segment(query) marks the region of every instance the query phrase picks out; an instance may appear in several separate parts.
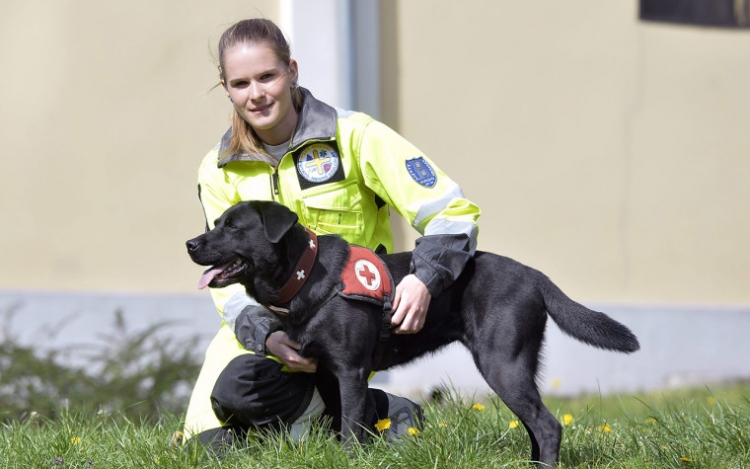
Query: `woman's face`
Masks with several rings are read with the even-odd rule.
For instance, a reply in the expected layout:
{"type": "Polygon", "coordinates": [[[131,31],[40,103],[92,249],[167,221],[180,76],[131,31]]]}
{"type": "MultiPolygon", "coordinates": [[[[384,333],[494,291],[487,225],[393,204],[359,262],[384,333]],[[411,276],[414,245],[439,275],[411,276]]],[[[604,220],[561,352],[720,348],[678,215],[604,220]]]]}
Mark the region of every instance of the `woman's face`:
{"type": "Polygon", "coordinates": [[[297,113],[293,107],[291,91],[292,82],[297,80],[297,63],[291,59],[289,66],[279,60],[272,48],[262,43],[250,43],[248,44],[238,44],[226,50],[224,56],[224,79],[222,83],[237,112],[255,131],[260,139],[267,144],[276,145],[289,140],[297,124],[297,113]]]}

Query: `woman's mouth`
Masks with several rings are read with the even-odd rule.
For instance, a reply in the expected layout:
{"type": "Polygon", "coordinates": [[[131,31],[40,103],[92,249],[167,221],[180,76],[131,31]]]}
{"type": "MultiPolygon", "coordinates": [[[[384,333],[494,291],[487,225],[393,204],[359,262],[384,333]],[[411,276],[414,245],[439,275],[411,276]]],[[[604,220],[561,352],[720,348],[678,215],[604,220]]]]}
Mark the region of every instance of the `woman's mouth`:
{"type": "Polygon", "coordinates": [[[272,103],[261,106],[258,106],[250,111],[254,114],[262,114],[273,106],[273,103],[272,103]]]}

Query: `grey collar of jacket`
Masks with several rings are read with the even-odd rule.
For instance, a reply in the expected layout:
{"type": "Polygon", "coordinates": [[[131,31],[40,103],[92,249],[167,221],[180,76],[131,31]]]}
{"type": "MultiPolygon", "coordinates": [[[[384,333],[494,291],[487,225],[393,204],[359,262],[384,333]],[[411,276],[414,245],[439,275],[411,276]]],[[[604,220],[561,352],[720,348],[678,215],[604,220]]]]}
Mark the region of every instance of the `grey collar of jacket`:
{"type": "MultiPolygon", "coordinates": [[[[302,108],[290,145],[290,150],[296,149],[311,140],[332,140],[336,137],[337,112],[334,108],[316,99],[307,89],[300,87],[303,98],[302,108]]],[[[229,163],[239,161],[267,161],[258,153],[248,153],[238,154],[234,153],[225,155],[226,150],[229,146],[232,133],[231,126],[221,139],[219,151],[218,167],[222,168],[229,163]]]]}

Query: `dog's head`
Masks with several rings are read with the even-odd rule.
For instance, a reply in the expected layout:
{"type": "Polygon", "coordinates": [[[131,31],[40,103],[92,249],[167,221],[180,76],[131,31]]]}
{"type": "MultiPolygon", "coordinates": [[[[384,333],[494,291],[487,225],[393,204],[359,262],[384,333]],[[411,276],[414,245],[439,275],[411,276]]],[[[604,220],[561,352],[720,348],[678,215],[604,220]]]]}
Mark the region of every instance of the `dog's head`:
{"type": "Polygon", "coordinates": [[[263,201],[239,202],[231,207],[218,218],[213,229],[186,242],[188,252],[194,262],[200,265],[209,266],[200,279],[199,289],[207,286],[219,288],[235,283],[250,284],[259,273],[271,279],[279,273],[284,274],[285,247],[280,246],[282,240],[296,224],[298,216],[280,203],[263,201]]]}

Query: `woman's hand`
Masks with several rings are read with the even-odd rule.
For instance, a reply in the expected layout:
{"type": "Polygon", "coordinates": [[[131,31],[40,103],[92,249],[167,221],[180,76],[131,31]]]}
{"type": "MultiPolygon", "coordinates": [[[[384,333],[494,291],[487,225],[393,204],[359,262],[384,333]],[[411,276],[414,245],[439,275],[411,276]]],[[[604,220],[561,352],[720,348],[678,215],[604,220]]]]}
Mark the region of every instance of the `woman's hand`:
{"type": "Polygon", "coordinates": [[[393,304],[394,313],[391,322],[392,326],[399,326],[394,329],[395,334],[413,334],[419,332],[424,325],[429,304],[431,299],[431,295],[424,283],[417,278],[413,273],[403,278],[396,288],[396,292],[393,304]]]}
{"type": "Polygon", "coordinates": [[[284,331],[277,331],[270,334],[266,340],[266,348],[273,355],[277,357],[291,370],[312,373],[316,371],[317,367],[317,359],[301,357],[297,352],[302,347],[297,343],[292,341],[284,331]]]}

